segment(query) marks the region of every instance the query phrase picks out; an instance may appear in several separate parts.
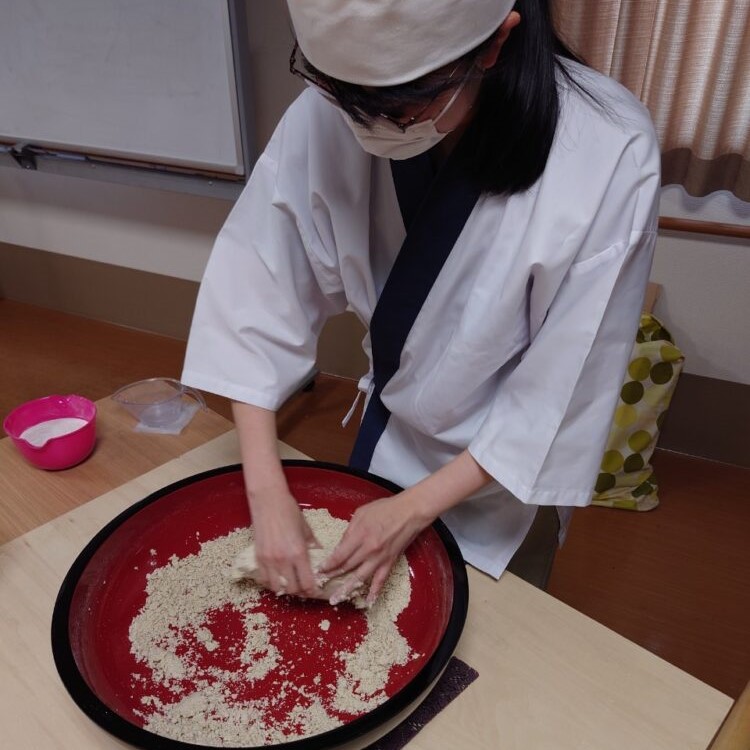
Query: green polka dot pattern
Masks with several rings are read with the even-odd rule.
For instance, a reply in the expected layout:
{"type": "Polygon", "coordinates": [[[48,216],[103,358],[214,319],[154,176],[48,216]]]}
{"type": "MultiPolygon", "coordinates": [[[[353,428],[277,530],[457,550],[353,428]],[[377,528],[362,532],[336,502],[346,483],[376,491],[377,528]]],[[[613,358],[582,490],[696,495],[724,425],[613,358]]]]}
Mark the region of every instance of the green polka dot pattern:
{"type": "Polygon", "coordinates": [[[605,492],[615,487],[616,479],[614,475],[609,473],[600,473],[597,480],[595,488],[597,493],[605,492]]]}
{"type": "Polygon", "coordinates": [[[673,365],[668,362],[659,362],[651,368],[650,376],[653,383],[660,385],[662,385],[669,382],[673,375],[673,365]]]}
{"type": "Polygon", "coordinates": [[[627,428],[634,424],[637,419],[638,414],[635,408],[626,404],[621,404],[616,410],[614,418],[615,424],[623,428],[627,428]]]}
{"type": "Polygon", "coordinates": [[[649,377],[652,365],[651,360],[647,357],[638,357],[632,361],[628,367],[628,372],[631,378],[636,381],[642,381],[649,377]]]}
{"type": "Polygon", "coordinates": [[[645,390],[642,384],[636,381],[632,381],[624,384],[621,390],[620,398],[625,403],[630,405],[635,404],[641,400],[644,394],[645,390]]]}
{"type": "Polygon", "coordinates": [[[644,468],[645,462],[643,456],[639,453],[635,453],[628,456],[623,463],[623,468],[626,473],[633,473],[639,471],[644,468]]]}
{"type": "Polygon", "coordinates": [[[629,448],[635,453],[639,453],[646,450],[651,443],[653,438],[649,432],[645,430],[639,430],[630,435],[627,441],[629,448]]]}
{"type": "Polygon", "coordinates": [[[604,472],[617,472],[622,468],[624,461],[623,455],[618,450],[608,450],[604,455],[601,465],[601,470],[604,472]]]}
{"type": "Polygon", "coordinates": [[[666,363],[681,361],[683,358],[681,351],[675,346],[670,344],[661,347],[660,350],[661,359],[666,363]]]}
{"type": "Polygon", "coordinates": [[[607,447],[601,462],[601,468],[595,484],[593,503],[601,506],[646,511],[658,505],[658,488],[650,461],[685,358],[662,323],[651,315],[643,314],[632,356],[620,394],[620,401],[616,408],[607,447]]]}

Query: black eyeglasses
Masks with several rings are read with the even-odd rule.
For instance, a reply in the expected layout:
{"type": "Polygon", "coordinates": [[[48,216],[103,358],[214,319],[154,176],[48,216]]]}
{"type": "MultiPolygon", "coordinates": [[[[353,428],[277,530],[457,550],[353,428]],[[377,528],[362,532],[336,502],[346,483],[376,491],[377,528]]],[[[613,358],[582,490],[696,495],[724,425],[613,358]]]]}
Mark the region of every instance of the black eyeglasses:
{"type": "MultiPolygon", "coordinates": [[[[448,90],[457,85],[462,85],[475,67],[471,64],[464,75],[457,81],[452,81],[457,72],[466,61],[461,59],[452,70],[446,79],[443,87],[414,115],[404,122],[385,113],[378,113],[377,117],[385,120],[403,133],[422,119],[431,106],[448,90]]],[[[343,109],[335,96],[325,85],[322,81],[303,69],[298,63],[298,57],[299,43],[295,41],[290,57],[289,64],[290,73],[304,80],[313,86],[330,102],[339,108],[343,109]]]]}

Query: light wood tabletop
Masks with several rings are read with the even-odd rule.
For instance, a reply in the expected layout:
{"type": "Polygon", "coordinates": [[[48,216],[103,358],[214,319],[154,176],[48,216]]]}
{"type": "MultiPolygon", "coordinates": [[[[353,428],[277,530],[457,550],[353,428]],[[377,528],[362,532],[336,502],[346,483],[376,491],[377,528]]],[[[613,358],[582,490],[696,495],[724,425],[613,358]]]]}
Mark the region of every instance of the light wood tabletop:
{"type": "Polygon", "coordinates": [[[29,466],[8,437],[0,441],[0,544],[16,537],[180,455],[233,428],[230,421],[208,409],[198,411],[180,435],[170,435],[133,432],[138,420],[110,398],[97,400],[97,441],[93,454],[82,464],[67,470],[56,472],[41,471],[29,466]]]}
{"type": "MultiPolygon", "coordinates": [[[[471,569],[469,616],[456,655],[478,670],[479,677],[408,744],[414,750],[445,748],[508,750],[705,750],[732,704],[731,699],[508,573],[497,582],[471,569]]],[[[154,491],[192,474],[240,461],[236,435],[229,424],[214,423],[218,437],[190,435],[192,425],[158,456],[143,440],[152,438],[116,426],[121,418],[107,406],[100,413],[101,428],[98,452],[78,468],[48,475],[17,463],[9,476],[5,471],[9,440],[2,440],[3,487],[31,506],[38,502],[37,487],[55,499],[21,516],[13,508],[3,512],[0,522],[5,538],[16,536],[0,547],[0,663],[0,720],[3,724],[3,746],[18,748],[126,748],[84,716],[67,694],[56,673],[50,647],[49,628],[54,600],[65,573],[90,538],[119,512],[154,491]],[[79,486],[84,502],[55,517],[55,510],[76,499],[79,486]],[[122,464],[116,472],[98,465],[105,456],[122,464]],[[28,528],[37,518],[39,525],[18,535],[17,529],[28,528]]],[[[300,453],[280,443],[282,457],[301,458],[300,453]]]]}

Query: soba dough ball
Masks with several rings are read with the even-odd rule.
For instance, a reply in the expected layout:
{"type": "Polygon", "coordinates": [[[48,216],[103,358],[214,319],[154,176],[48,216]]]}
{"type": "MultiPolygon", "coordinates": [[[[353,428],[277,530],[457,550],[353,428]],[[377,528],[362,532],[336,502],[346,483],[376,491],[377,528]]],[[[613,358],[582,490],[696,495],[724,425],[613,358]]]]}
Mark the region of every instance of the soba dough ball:
{"type": "MultiPolygon", "coordinates": [[[[330,553],[330,550],[318,548],[309,548],[309,554],[311,567],[320,591],[314,598],[328,601],[335,594],[354,577],[349,573],[339,576],[329,577],[320,573],[320,569],[330,553]]],[[[252,543],[241,551],[234,560],[229,576],[235,581],[246,579],[262,584],[257,577],[259,571],[254,544],[252,543]]],[[[346,599],[354,604],[358,608],[364,608],[365,584],[357,580],[357,584],[346,599]]],[[[284,591],[274,592],[281,596],[284,591]]]]}

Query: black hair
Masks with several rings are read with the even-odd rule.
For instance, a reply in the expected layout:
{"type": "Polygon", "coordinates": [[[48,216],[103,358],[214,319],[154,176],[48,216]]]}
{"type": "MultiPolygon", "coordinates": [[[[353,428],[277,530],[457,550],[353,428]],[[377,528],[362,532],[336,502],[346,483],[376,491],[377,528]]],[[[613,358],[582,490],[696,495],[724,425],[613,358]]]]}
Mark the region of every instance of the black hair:
{"type": "MultiPolygon", "coordinates": [[[[524,191],[533,185],[543,173],[554,139],[560,112],[559,81],[563,79],[593,99],[559,59],[563,58],[582,62],[560,39],[553,28],[548,0],[517,0],[514,8],[521,14],[521,22],[510,34],[502,47],[497,63],[483,74],[477,105],[477,112],[472,123],[472,148],[464,150],[468,170],[484,192],[508,195],[524,191]]],[[[357,122],[367,124],[381,113],[399,117],[399,110],[408,104],[428,102],[456,83],[449,73],[465,60],[473,60],[493,42],[494,33],[488,40],[449,66],[415,81],[403,85],[373,88],[360,86],[329,77],[317,70],[306,60],[302,60],[304,67],[338,102],[341,107],[357,122]]]]}

